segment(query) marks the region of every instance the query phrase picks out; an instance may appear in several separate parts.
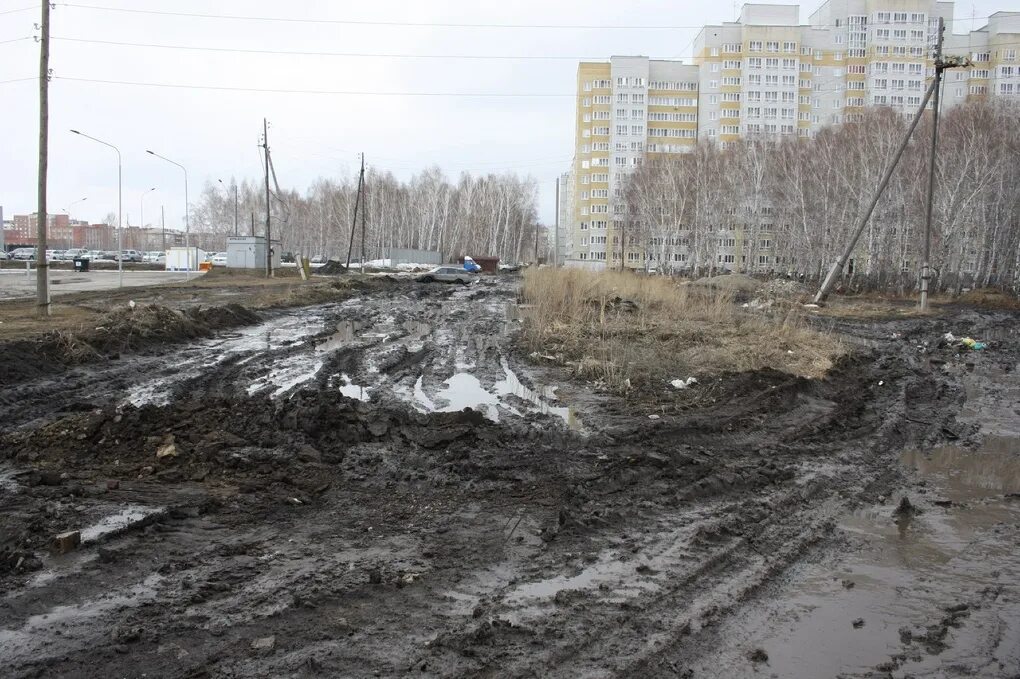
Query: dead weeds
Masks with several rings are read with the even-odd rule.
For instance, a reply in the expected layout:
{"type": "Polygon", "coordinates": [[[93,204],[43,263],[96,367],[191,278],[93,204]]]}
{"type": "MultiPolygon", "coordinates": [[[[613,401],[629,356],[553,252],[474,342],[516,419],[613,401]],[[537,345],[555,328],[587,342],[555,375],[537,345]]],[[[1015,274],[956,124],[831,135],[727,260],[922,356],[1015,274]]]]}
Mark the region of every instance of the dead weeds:
{"type": "Polygon", "coordinates": [[[525,339],[531,351],[552,357],[585,378],[603,382],[608,388],[618,391],[667,383],[673,380],[771,368],[800,376],[822,377],[832,365],[833,360],[847,351],[838,337],[807,328],[802,310],[792,307],[765,312],[741,309],[729,290],[682,285],[669,278],[640,276],[621,272],[593,272],[577,269],[539,269],[526,272],[522,292],[525,339]]]}

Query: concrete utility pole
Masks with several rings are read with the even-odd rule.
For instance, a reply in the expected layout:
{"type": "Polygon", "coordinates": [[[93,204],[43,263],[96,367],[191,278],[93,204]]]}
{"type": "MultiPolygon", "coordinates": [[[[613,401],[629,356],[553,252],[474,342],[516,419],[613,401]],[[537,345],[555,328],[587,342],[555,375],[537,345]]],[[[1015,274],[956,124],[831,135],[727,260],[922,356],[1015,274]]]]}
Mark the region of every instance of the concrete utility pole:
{"type": "Polygon", "coordinates": [[[48,162],[48,97],[50,22],[50,0],[42,0],[39,87],[39,152],[38,175],[37,242],[36,262],[37,268],[37,305],[39,315],[46,316],[50,315],[48,280],[48,261],[46,256],[47,244],[47,184],[48,162]]]}
{"type": "Polygon", "coordinates": [[[364,174],[364,155],[362,152],[361,157],[361,168],[356,196],[356,200],[354,208],[349,247],[346,263],[346,269],[349,270],[354,238],[357,222],[358,212],[361,199],[364,174]]]}
{"type": "Polygon", "coordinates": [[[942,53],[944,26],[943,18],[939,17],[938,22],[938,32],[934,58],[935,66],[931,147],[930,152],[927,203],[920,287],[920,299],[919,308],[923,311],[928,310],[928,302],[929,282],[931,277],[930,268],[930,248],[936,156],[939,120],[940,90],[943,69],[942,62],[942,53]]]}
{"type": "Polygon", "coordinates": [[[268,123],[264,117],[264,131],[263,144],[265,159],[265,176],[266,224],[265,228],[266,238],[266,267],[267,277],[273,277],[272,263],[271,242],[270,207],[270,190],[269,181],[270,149],[268,143],[268,123]]]}
{"type": "Polygon", "coordinates": [[[813,301],[817,304],[822,302],[826,299],[838,276],[846,264],[890,179],[929,101],[935,96],[933,127],[932,156],[930,162],[928,215],[924,248],[924,264],[922,270],[922,305],[926,304],[927,281],[924,277],[928,268],[929,245],[928,241],[931,213],[931,198],[933,191],[935,136],[937,132],[938,98],[936,93],[940,84],[942,71],[948,68],[965,68],[971,65],[970,59],[963,57],[953,57],[943,58],[941,54],[943,23],[940,18],[938,39],[935,56],[935,74],[907,131],[903,140],[894,155],[870,203],[858,222],[851,239],[843,253],[829,271],[813,301]]]}
{"type": "MultiPolygon", "coordinates": [[[[365,196],[362,202],[361,211],[361,273],[365,274],[365,262],[366,254],[365,250],[366,230],[367,196],[365,196]]],[[[364,181],[364,153],[362,153],[361,166],[361,179],[362,192],[365,192],[367,188],[364,181]]]]}
{"type": "Polygon", "coordinates": [[[166,244],[165,215],[164,208],[161,204],[161,220],[162,242],[162,247],[164,254],[167,252],[166,244]]]}

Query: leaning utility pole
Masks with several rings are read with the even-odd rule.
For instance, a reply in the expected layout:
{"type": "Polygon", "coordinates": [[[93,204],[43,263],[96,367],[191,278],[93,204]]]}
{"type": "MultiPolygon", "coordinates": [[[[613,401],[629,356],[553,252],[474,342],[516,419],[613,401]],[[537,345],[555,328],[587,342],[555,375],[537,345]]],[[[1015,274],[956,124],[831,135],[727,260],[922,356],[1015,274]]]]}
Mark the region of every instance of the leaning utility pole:
{"type": "Polygon", "coordinates": [[[930,248],[936,156],[939,120],[940,86],[942,75],[942,53],[944,24],[943,17],[938,18],[938,31],[934,57],[935,64],[932,127],[932,132],[929,165],[927,204],[920,286],[920,310],[925,311],[928,307],[928,296],[930,276],[930,248]]]}
{"type": "Polygon", "coordinates": [[[266,267],[267,277],[273,277],[272,264],[270,210],[269,164],[270,151],[268,143],[268,123],[264,117],[264,133],[263,144],[265,160],[265,190],[266,212],[265,222],[266,250],[266,267]]]}
{"type": "MultiPolygon", "coordinates": [[[[367,195],[362,199],[361,212],[361,273],[365,274],[365,263],[366,253],[365,249],[366,231],[367,195]]],[[[364,180],[364,153],[362,153],[361,166],[361,184],[363,194],[367,189],[364,180]]]]}
{"type": "Polygon", "coordinates": [[[349,247],[346,263],[346,269],[349,270],[355,232],[357,223],[358,211],[361,199],[364,176],[364,154],[362,154],[361,165],[361,171],[360,171],[353,218],[352,222],[349,247]]]}
{"type": "Polygon", "coordinates": [[[50,312],[48,282],[47,237],[47,216],[48,128],[48,98],[50,23],[50,0],[42,0],[39,85],[39,152],[38,175],[37,243],[36,254],[37,278],[37,303],[39,315],[48,316],[50,312]]]}
{"type": "MultiPolygon", "coordinates": [[[[937,116],[938,102],[936,93],[941,81],[942,71],[948,68],[965,68],[971,65],[970,58],[950,56],[944,59],[941,54],[943,23],[940,18],[938,39],[935,57],[935,74],[905,135],[903,140],[894,155],[870,203],[858,222],[851,239],[843,253],[829,271],[813,301],[817,304],[824,301],[853,251],[855,246],[887,185],[929,101],[935,95],[935,105],[933,113],[937,116]]],[[[937,134],[937,118],[934,118],[933,128],[932,156],[930,160],[928,222],[930,226],[931,202],[933,183],[935,140],[934,134],[937,134]]],[[[922,294],[926,304],[926,281],[923,276],[927,272],[928,260],[927,226],[924,250],[924,267],[922,271],[922,294]]]]}

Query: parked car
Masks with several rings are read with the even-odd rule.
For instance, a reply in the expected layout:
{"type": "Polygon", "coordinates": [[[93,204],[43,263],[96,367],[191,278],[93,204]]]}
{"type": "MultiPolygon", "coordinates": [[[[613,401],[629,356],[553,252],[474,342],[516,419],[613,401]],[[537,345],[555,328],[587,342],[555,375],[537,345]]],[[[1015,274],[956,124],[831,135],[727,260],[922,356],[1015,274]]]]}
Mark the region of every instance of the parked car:
{"type": "Polygon", "coordinates": [[[210,260],[213,265],[220,266],[226,266],[227,262],[227,252],[218,252],[213,254],[210,260]]]}
{"type": "Polygon", "coordinates": [[[62,259],[68,260],[81,259],[91,259],[91,254],[89,250],[80,248],[78,249],[70,249],[63,252],[62,259]]]}
{"type": "Polygon", "coordinates": [[[295,255],[291,251],[281,253],[281,263],[295,263],[296,261],[295,255]]]}
{"type": "Polygon", "coordinates": [[[11,252],[11,259],[34,261],[36,258],[36,248],[17,248],[11,252]]]}
{"type": "Polygon", "coordinates": [[[161,251],[148,251],[143,254],[143,262],[156,263],[165,261],[165,252],[161,251]]]}
{"type": "Polygon", "coordinates": [[[122,250],[119,255],[119,259],[122,261],[131,262],[143,262],[143,256],[141,252],[136,250],[122,250]]]}
{"type": "Polygon", "coordinates": [[[442,282],[468,284],[478,279],[474,273],[461,268],[452,266],[442,266],[416,277],[417,281],[426,283],[435,282],[442,282]]]}

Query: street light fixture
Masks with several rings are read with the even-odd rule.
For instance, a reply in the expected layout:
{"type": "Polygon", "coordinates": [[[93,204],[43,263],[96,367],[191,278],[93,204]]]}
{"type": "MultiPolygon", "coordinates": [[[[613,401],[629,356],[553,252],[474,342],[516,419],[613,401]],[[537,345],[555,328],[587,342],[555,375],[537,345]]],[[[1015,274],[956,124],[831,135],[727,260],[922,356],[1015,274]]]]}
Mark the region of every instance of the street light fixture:
{"type": "Polygon", "coordinates": [[[118,268],[118,287],[123,288],[123,259],[120,255],[122,251],[122,164],[121,153],[118,147],[112,144],[81,132],[77,130],[71,129],[70,131],[75,134],[89,139],[113,149],[117,152],[118,162],[118,268]]]}
{"type": "Polygon", "coordinates": [[[185,218],[186,222],[185,247],[187,252],[186,259],[187,264],[186,269],[186,279],[190,279],[191,263],[190,236],[189,208],[188,203],[188,180],[186,168],[182,165],[150,150],[146,150],[147,153],[163,160],[180,168],[184,172],[185,186],[185,218]]]}

